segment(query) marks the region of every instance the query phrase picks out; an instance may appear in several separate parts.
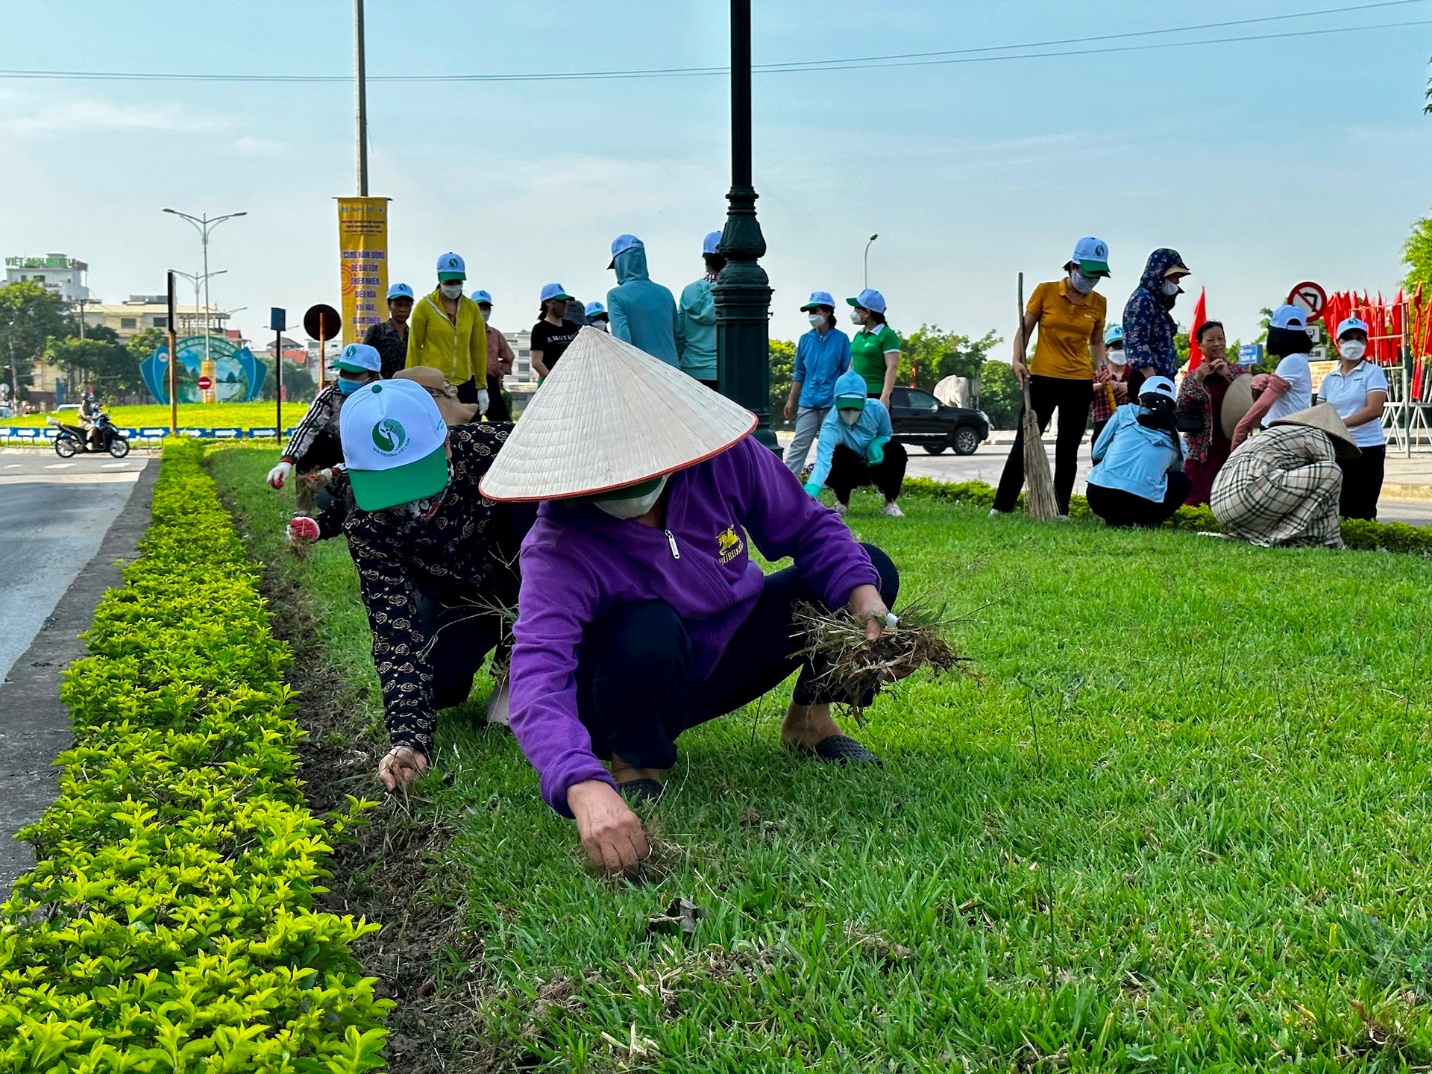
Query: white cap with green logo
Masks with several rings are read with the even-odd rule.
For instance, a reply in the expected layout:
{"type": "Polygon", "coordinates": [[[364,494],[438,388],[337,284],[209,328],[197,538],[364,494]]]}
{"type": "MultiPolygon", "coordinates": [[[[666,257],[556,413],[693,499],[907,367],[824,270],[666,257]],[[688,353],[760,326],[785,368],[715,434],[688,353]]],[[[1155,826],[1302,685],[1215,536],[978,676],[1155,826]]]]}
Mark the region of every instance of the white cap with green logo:
{"type": "Polygon", "coordinates": [[[349,396],[340,413],[340,436],[355,502],[362,510],[375,511],[437,495],[448,483],[448,464],[445,446],[448,428],[432,396],[418,383],[405,380],[389,380],[370,384],[349,396]]]}

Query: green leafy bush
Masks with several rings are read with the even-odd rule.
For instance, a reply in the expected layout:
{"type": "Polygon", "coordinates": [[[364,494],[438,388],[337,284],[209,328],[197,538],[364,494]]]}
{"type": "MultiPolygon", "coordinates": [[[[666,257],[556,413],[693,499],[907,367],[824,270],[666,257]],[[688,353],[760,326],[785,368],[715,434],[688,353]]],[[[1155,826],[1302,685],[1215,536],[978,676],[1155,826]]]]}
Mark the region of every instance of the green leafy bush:
{"type": "MultiPolygon", "coordinates": [[[[1348,548],[1432,556],[1432,530],[1401,523],[1379,523],[1373,521],[1346,519],[1341,522],[1342,537],[1348,548]]],[[[927,478],[906,478],[901,495],[982,508],[993,507],[995,488],[981,481],[946,483],[927,478]]],[[[1181,507],[1167,525],[1179,530],[1223,532],[1209,507],[1181,507]]],[[[1083,496],[1071,497],[1070,517],[1082,519],[1095,518],[1083,496]]],[[[1022,492],[1018,503],[1023,506],[1025,499],[1022,492]]]]}
{"type": "Polygon", "coordinates": [[[386,1008],[350,953],[352,941],[379,926],[313,910],[313,896],[322,892],[329,840],[371,804],[350,798],[350,809],[326,826],[305,807],[294,748],[303,733],[290,717],[286,647],[271,636],[255,573],[202,465],[202,447],[186,441],[167,444],[141,557],[126,571],[124,587],[105,594],[88,637],[90,655],[69,670],[61,694],[74,715],[75,746],[61,755],[60,799],[41,821],[20,834],[36,846],[39,863],[0,909],[0,1072],[220,1071],[355,1072],[381,1068],[386,1008]]]}

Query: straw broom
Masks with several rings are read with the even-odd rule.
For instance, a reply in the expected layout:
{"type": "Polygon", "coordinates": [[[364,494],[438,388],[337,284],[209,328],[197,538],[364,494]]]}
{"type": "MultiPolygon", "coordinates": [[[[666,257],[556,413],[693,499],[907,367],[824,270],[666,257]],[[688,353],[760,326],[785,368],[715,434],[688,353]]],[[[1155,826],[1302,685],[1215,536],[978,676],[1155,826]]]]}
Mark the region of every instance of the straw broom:
{"type": "MultiPolygon", "coordinates": [[[[1029,514],[1036,519],[1048,521],[1056,519],[1059,515],[1049,463],[1039,427],[1038,418],[1031,404],[1028,377],[1022,378],[1024,409],[1022,419],[1023,449],[1023,461],[1028,492],[1027,507],[1029,514]]],[[[1018,342],[1020,357],[1023,362],[1027,348],[1023,284],[1023,272],[1018,275],[1018,342]]]]}

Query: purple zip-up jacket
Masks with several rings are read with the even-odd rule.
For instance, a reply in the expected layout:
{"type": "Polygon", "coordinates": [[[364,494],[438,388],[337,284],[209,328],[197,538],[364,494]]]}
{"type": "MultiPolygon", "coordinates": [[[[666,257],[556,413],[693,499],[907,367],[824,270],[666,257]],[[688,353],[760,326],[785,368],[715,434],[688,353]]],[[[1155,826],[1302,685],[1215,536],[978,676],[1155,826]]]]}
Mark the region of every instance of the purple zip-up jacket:
{"type": "Polygon", "coordinates": [[[664,530],[609,516],[591,504],[554,501],[543,503],[521,550],[521,587],[511,666],[511,726],[520,746],[539,775],[543,800],[569,818],[568,788],[591,779],[616,784],[592,751],[590,736],[578,717],[576,679],[578,651],[586,629],[618,602],[664,600],[678,613],[689,631],[698,681],[710,675],[739,625],[752,612],[764,583],[763,571],[749,557],[747,534],[767,561],[790,557],[831,607],[845,606],[855,586],[880,583],[869,557],[837,515],[810,496],[774,453],[749,437],[713,458],[670,475],[664,530]]]}

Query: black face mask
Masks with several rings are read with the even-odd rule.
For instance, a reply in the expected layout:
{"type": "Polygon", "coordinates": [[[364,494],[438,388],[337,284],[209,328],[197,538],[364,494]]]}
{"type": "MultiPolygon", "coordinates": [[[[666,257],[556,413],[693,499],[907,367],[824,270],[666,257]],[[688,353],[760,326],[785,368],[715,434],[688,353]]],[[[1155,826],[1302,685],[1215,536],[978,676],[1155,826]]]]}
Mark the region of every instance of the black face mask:
{"type": "Polygon", "coordinates": [[[1279,358],[1294,354],[1307,354],[1311,348],[1311,338],[1304,328],[1285,328],[1269,327],[1266,348],[1270,355],[1279,358]]]}
{"type": "Polygon", "coordinates": [[[1146,405],[1140,399],[1141,411],[1136,420],[1144,427],[1171,434],[1177,430],[1177,417],[1173,402],[1164,398],[1156,398],[1151,401],[1151,405],[1146,405]]]}

